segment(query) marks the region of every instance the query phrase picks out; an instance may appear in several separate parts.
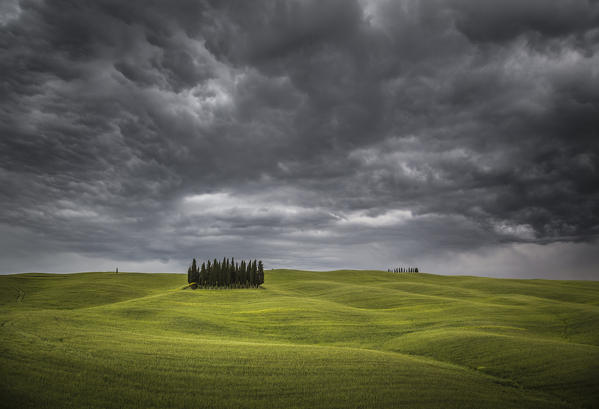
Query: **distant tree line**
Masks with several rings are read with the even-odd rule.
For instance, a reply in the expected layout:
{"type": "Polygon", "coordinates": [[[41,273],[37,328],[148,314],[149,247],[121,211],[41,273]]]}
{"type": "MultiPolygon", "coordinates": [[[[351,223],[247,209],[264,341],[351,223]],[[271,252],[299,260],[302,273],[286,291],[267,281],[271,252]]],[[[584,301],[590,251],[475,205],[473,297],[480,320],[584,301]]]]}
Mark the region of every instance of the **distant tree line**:
{"type": "Polygon", "coordinates": [[[257,287],[264,283],[264,270],[262,261],[252,260],[247,261],[235,262],[234,258],[229,259],[225,258],[221,261],[217,260],[202,262],[201,267],[194,257],[191,265],[188,269],[188,283],[194,288],[198,287],[209,288],[219,287],[232,288],[246,288],[257,287]]]}
{"type": "Polygon", "coordinates": [[[419,271],[420,270],[416,267],[397,267],[395,268],[390,268],[387,270],[388,272],[399,273],[418,273],[419,271]]]}

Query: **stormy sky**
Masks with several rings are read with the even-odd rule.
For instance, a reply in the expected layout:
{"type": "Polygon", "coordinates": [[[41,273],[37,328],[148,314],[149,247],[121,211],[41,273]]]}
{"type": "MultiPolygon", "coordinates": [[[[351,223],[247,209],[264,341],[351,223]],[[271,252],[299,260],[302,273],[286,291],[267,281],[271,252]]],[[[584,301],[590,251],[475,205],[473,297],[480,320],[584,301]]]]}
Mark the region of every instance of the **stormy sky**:
{"type": "Polygon", "coordinates": [[[138,0],[0,0],[0,272],[129,270],[134,271],[185,271],[191,257],[262,258],[266,267],[321,269],[417,266],[430,273],[495,276],[599,279],[599,2],[594,0],[255,0],[251,1],[201,0],[167,1],[138,0]]]}

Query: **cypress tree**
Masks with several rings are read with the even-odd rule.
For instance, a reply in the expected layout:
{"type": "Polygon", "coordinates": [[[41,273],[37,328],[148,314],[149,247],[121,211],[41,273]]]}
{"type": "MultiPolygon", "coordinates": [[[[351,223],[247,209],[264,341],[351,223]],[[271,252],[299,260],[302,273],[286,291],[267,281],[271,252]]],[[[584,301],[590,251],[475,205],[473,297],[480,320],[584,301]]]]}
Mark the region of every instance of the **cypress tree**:
{"type": "Polygon", "coordinates": [[[249,277],[250,285],[251,286],[255,286],[256,282],[256,262],[254,259],[253,263],[250,259],[249,266],[249,273],[250,279],[249,277]]]}
{"type": "Polygon", "coordinates": [[[218,285],[219,275],[220,269],[218,260],[215,258],[213,262],[213,267],[214,271],[211,284],[212,286],[216,286],[218,285]]]}
{"type": "Polygon", "coordinates": [[[197,265],[196,259],[194,258],[192,262],[191,271],[191,280],[196,283],[199,281],[199,277],[198,275],[199,271],[197,265]]]}
{"type": "Polygon", "coordinates": [[[242,287],[245,286],[245,261],[243,260],[240,261],[239,269],[240,283],[242,287]]]}
{"type": "Polygon", "coordinates": [[[258,285],[260,285],[264,283],[264,275],[263,264],[261,260],[258,263],[257,269],[258,271],[258,285]]]}
{"type": "Polygon", "coordinates": [[[251,260],[245,263],[245,277],[246,287],[249,287],[251,284],[250,280],[251,266],[251,260]]]}
{"type": "Polygon", "coordinates": [[[200,284],[201,286],[205,286],[207,277],[205,276],[207,275],[205,263],[203,262],[200,269],[199,278],[200,284]]]}
{"type": "Polygon", "coordinates": [[[223,258],[221,265],[221,268],[219,282],[219,286],[224,287],[222,286],[226,286],[226,281],[227,267],[226,258],[223,258]]]}
{"type": "Polygon", "coordinates": [[[249,288],[251,285],[251,267],[252,263],[250,259],[246,264],[246,279],[247,287],[249,288]]]}
{"type": "Polygon", "coordinates": [[[210,286],[211,285],[212,273],[212,266],[210,261],[208,259],[207,263],[207,267],[206,282],[206,286],[210,286]]]}
{"type": "Polygon", "coordinates": [[[231,270],[231,282],[234,287],[237,282],[237,277],[235,267],[235,261],[233,256],[231,259],[230,272],[231,270]]]}
{"type": "Polygon", "coordinates": [[[227,259],[227,283],[229,287],[232,285],[233,279],[233,271],[232,267],[231,260],[227,259]]]}

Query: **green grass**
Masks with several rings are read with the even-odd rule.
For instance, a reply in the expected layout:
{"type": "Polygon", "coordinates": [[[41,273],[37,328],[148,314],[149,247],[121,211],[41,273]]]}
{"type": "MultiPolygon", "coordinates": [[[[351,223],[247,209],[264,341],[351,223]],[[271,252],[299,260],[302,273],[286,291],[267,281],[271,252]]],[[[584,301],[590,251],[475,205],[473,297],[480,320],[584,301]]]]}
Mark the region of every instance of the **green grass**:
{"type": "Polygon", "coordinates": [[[599,408],[599,282],[495,279],[361,271],[312,272],[289,270],[266,271],[264,289],[184,290],[186,275],[89,273],[67,275],[25,274],[0,277],[0,407],[15,408],[384,408],[599,408]]]}

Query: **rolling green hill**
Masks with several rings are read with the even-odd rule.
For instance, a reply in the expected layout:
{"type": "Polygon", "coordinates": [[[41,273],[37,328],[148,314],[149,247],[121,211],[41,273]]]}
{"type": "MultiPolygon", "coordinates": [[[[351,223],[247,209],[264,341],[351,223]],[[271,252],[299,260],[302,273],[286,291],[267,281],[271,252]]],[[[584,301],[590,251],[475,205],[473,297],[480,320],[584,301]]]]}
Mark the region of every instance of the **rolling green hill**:
{"type": "Polygon", "coordinates": [[[0,406],[9,408],[400,408],[599,408],[599,282],[494,279],[362,271],[313,272],[290,270],[267,270],[263,289],[184,290],[186,275],[89,273],[67,275],[31,274],[0,276],[0,406]]]}

